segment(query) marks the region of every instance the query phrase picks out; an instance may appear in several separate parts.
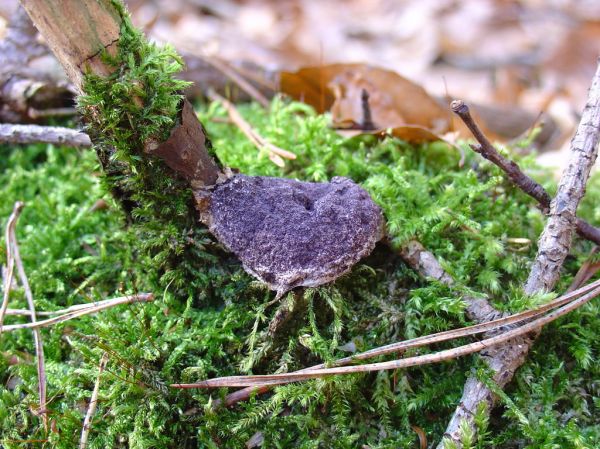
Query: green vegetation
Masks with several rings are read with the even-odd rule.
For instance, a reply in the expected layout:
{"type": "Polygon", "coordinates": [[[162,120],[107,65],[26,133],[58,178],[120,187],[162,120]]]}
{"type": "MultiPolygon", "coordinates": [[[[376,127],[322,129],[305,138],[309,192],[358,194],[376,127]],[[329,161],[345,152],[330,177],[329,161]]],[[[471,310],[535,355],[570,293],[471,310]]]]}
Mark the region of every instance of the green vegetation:
{"type": "MultiPolygon", "coordinates": [[[[47,433],[36,413],[37,383],[31,332],[19,331],[2,334],[0,361],[0,446],[8,448],[51,447],[70,449],[77,446],[83,418],[104,351],[111,357],[101,380],[98,408],[91,428],[89,448],[239,448],[260,430],[266,447],[335,448],[381,448],[418,447],[417,426],[432,440],[438,441],[471,370],[488,379],[475,356],[438,365],[391,372],[347,376],[287,385],[230,409],[213,409],[212,402],[228,393],[170,389],[169,384],[234,374],[283,372],[347,355],[351,346],[360,350],[467,324],[461,297],[466,292],[489,295],[498,308],[518,311],[541,299],[524,297],[521,290],[544,221],[530,199],[506,183],[498,170],[468,152],[466,163],[460,168],[458,151],[438,142],[416,147],[392,138],[380,141],[371,136],[345,140],[327,127],[328,120],[304,105],[275,98],[268,112],[251,103],[240,110],[265,138],[299,155],[281,170],[255,149],[234,126],[212,120],[226,113],[216,102],[199,109],[220,161],[249,175],[285,176],[317,182],[344,175],[362,184],[385,211],[390,245],[380,244],[373,254],[332,285],[291,292],[281,305],[294,310],[292,318],[274,334],[268,331],[279,305],[265,306],[275,295],[254,279],[198,224],[189,189],[158,161],[143,154],[144,141],[164,139],[173,125],[183,83],[171,78],[181,65],[175,52],[148,44],[125,18],[117,56],[105,60],[119,70],[106,80],[88,75],[81,107],[101,141],[95,154],[48,146],[0,147],[0,215],[3,226],[16,200],[27,202],[16,232],[38,309],[50,310],[124,294],[151,291],[158,297],[153,303],[122,306],[42,330],[47,361],[50,428],[47,433]],[[453,289],[419,277],[397,256],[397,248],[415,236],[439,258],[458,283],[453,289]],[[90,209],[101,197],[110,207],[90,209]]],[[[600,439],[598,376],[600,306],[597,300],[543,330],[542,340],[505,394],[499,391],[504,405],[487,420],[483,409],[476,415],[483,439],[465,433],[463,440],[472,447],[593,448],[600,439]]],[[[592,247],[577,239],[559,288],[564,290],[592,247]]],[[[593,179],[582,211],[587,218],[599,220],[600,181],[593,179]]],[[[21,290],[11,294],[11,307],[27,307],[21,290]]],[[[535,174],[532,157],[519,162],[535,174]]],[[[8,317],[7,323],[24,319],[8,317]]]]}
{"type": "MultiPolygon", "coordinates": [[[[40,419],[32,413],[37,404],[37,384],[31,332],[19,331],[3,335],[0,362],[0,431],[3,447],[75,447],[102,352],[108,352],[111,359],[101,381],[99,406],[92,426],[89,447],[175,448],[184,447],[242,447],[256,431],[263,431],[266,447],[418,447],[418,437],[411,425],[422,428],[430,441],[439,439],[468,374],[478,366],[476,356],[433,366],[291,384],[229,410],[211,411],[211,401],[227,393],[169,389],[169,384],[243,372],[264,373],[290,370],[346,355],[349,342],[362,349],[466,324],[460,297],[467,289],[490,295],[499,307],[515,311],[529,305],[519,290],[535,252],[535,244],[514,243],[509,238],[527,238],[534,242],[544,222],[530,200],[503,181],[496,169],[470,155],[461,169],[457,152],[439,143],[415,147],[391,138],[380,142],[368,137],[345,140],[327,128],[327,117],[315,115],[307,106],[275,99],[268,114],[255,104],[240,109],[263,136],[299,155],[280,170],[248,143],[235,127],[211,120],[226,114],[217,103],[200,109],[221,161],[246,173],[323,181],[335,175],[349,176],[365,186],[385,211],[393,248],[414,236],[435,253],[460,284],[453,289],[420,278],[385,245],[332,285],[297,292],[298,310],[292,320],[273,337],[266,329],[278,306],[263,307],[274,295],[248,276],[197,224],[193,230],[203,236],[198,249],[201,263],[189,265],[197,272],[196,284],[176,288],[159,250],[150,253],[143,237],[147,225],[155,236],[161,234],[149,217],[127,227],[126,215],[97,177],[98,168],[94,153],[42,146],[0,148],[0,214],[5,222],[16,199],[27,203],[17,229],[21,250],[39,309],[53,310],[73,304],[140,291],[155,291],[158,300],[151,304],[124,306],[44,330],[52,429],[46,434],[40,419]],[[100,198],[106,199],[111,207],[90,212],[90,208],[100,198]],[[17,364],[8,363],[13,354],[20,358],[17,364]]],[[[483,442],[471,438],[474,447],[594,447],[600,437],[597,363],[600,307],[597,300],[545,329],[529,360],[502,397],[503,406],[490,418],[483,442]]],[[[561,288],[565,287],[591,247],[577,239],[561,288]]],[[[589,219],[598,214],[599,179],[592,180],[583,211],[589,219]]],[[[162,227],[165,247],[186,239],[177,228],[162,227]]],[[[11,307],[26,307],[21,290],[12,294],[11,307]]],[[[530,159],[521,162],[535,172],[530,159]]]]}

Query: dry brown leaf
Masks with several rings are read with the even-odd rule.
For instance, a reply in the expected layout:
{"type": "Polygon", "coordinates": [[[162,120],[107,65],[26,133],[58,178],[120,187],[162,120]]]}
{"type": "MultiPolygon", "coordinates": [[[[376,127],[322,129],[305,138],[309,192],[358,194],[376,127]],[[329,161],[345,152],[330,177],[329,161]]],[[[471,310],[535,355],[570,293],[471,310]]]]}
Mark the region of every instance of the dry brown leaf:
{"type": "Polygon", "coordinates": [[[377,129],[392,128],[404,125],[416,125],[427,129],[434,133],[444,133],[450,129],[450,112],[443,107],[420,86],[391,71],[363,64],[333,64],[323,66],[303,68],[295,72],[281,72],[280,77],[280,90],[293,98],[311,105],[319,112],[331,111],[333,123],[342,127],[360,125],[363,121],[363,109],[362,94],[363,90],[368,92],[372,121],[377,129]]]}

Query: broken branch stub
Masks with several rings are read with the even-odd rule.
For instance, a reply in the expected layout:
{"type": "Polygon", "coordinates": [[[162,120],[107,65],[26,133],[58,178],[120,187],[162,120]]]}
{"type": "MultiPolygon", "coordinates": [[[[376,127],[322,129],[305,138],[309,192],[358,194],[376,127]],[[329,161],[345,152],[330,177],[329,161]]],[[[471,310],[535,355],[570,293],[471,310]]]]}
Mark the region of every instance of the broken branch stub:
{"type": "Polygon", "coordinates": [[[341,177],[334,178],[328,183],[317,183],[303,182],[287,179],[236,175],[225,182],[216,186],[211,195],[205,220],[211,232],[231,251],[240,259],[246,271],[263,281],[280,295],[297,286],[316,286],[332,281],[348,271],[359,260],[370,253],[383,234],[383,218],[380,208],[375,204],[366,191],[349,179],[341,177]]]}

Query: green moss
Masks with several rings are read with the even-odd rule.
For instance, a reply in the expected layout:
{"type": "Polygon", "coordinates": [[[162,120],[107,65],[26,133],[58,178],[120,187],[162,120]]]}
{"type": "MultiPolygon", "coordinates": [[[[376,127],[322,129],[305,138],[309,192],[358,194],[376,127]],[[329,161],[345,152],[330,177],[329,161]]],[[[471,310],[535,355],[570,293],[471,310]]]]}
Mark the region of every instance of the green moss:
{"type": "MultiPolygon", "coordinates": [[[[391,138],[380,142],[367,138],[346,141],[327,128],[327,120],[303,105],[275,99],[269,113],[252,104],[239,109],[263,136],[299,155],[281,170],[250,145],[235,127],[212,120],[226,115],[218,104],[210,104],[199,112],[213,139],[220,160],[249,174],[295,177],[306,180],[324,180],[336,175],[350,176],[366,187],[385,211],[393,247],[415,236],[438,256],[460,284],[453,289],[420,278],[385,244],[335,284],[303,292],[305,305],[283,330],[273,337],[266,330],[278,306],[264,307],[274,295],[244,273],[237,262],[215,249],[210,258],[191,259],[187,276],[197,276],[194,287],[159,283],[167,259],[149,255],[143,235],[161,237],[167,242],[180,232],[160,216],[155,227],[150,214],[136,226],[124,227],[125,215],[96,175],[99,170],[94,153],[54,147],[0,148],[0,215],[7,218],[15,200],[27,202],[17,232],[38,307],[48,309],[138,291],[154,291],[159,297],[154,303],[117,308],[44,330],[53,431],[45,434],[39,418],[30,413],[37,400],[35,365],[28,361],[11,366],[0,357],[0,432],[5,448],[32,447],[28,440],[48,440],[51,447],[75,448],[102,351],[107,351],[111,359],[101,382],[100,400],[90,437],[90,448],[119,447],[151,448],[242,447],[258,430],[264,433],[264,447],[416,447],[419,439],[411,426],[421,426],[430,441],[438,441],[461,393],[464,380],[478,363],[476,356],[432,366],[390,372],[334,378],[288,385],[229,410],[210,411],[210,402],[226,392],[176,391],[166,385],[247,371],[261,373],[290,370],[346,355],[342,348],[351,341],[360,351],[394,341],[465,324],[461,295],[468,290],[491,295],[498,306],[514,311],[530,304],[520,293],[543,221],[529,199],[505,183],[494,168],[470,155],[461,169],[457,152],[437,143],[415,147],[391,138]],[[108,200],[110,209],[88,212],[99,197],[108,200]],[[512,243],[511,236],[530,239],[530,245],[512,243]]],[[[548,327],[503,399],[504,408],[478,424],[488,432],[473,447],[514,447],[517,441],[529,447],[593,447],[600,436],[597,363],[600,316],[597,300],[548,327]]],[[[32,354],[32,333],[21,331],[2,335],[2,354],[32,354]]],[[[590,250],[590,245],[577,239],[560,288],[565,287],[590,250]]],[[[599,181],[593,178],[582,212],[591,220],[598,213],[599,181]]],[[[13,293],[11,307],[26,307],[21,291],[13,293]]],[[[521,161],[533,171],[532,160],[521,161]]]]}
{"type": "Polygon", "coordinates": [[[171,46],[160,47],[147,41],[141,32],[135,28],[120,2],[114,2],[122,17],[121,31],[116,55],[102,54],[103,62],[115,70],[109,77],[101,77],[91,74],[86,75],[83,90],[86,94],[78,98],[80,110],[84,116],[96,143],[95,148],[104,172],[103,181],[105,189],[110,190],[123,208],[142,249],[137,256],[144,258],[155,286],[190,297],[197,297],[213,285],[206,271],[224,269],[216,263],[214,242],[203,227],[197,225],[197,216],[189,186],[161,161],[143,152],[147,142],[163,142],[168,136],[176,122],[183,89],[189,84],[173,76],[182,69],[182,60],[171,46]]]}

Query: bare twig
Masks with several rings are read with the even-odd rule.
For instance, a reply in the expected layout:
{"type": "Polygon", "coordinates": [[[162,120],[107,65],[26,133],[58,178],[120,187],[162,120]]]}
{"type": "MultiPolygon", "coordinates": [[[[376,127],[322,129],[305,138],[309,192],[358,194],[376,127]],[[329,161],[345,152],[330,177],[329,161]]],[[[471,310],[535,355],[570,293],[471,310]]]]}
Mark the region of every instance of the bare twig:
{"type": "Polygon", "coordinates": [[[31,112],[38,114],[47,107],[53,109],[64,106],[71,102],[70,98],[72,94],[66,82],[57,80],[50,69],[40,69],[31,64],[33,60],[49,53],[48,48],[37,41],[37,31],[23,8],[19,6],[11,18],[8,25],[5,39],[0,42],[0,97],[0,121],[11,122],[27,121],[33,118],[31,112]]]}
{"type": "Polygon", "coordinates": [[[13,248],[11,244],[11,236],[16,224],[19,215],[24,205],[22,202],[16,202],[14,206],[13,211],[9,218],[5,232],[5,237],[7,257],[7,267],[5,280],[3,288],[3,301],[0,310],[0,337],[4,329],[3,324],[4,318],[8,305],[11,287],[12,289],[15,261],[13,248]]]}
{"type": "MultiPolygon", "coordinates": [[[[400,254],[404,261],[423,276],[428,278],[432,278],[448,286],[453,286],[455,282],[450,275],[446,272],[432,253],[425,249],[421,243],[415,240],[410,241],[401,249],[400,254]]],[[[488,302],[486,298],[469,296],[464,296],[463,300],[466,304],[466,311],[469,318],[478,322],[485,322],[497,319],[502,316],[501,312],[497,310],[488,302]]]]}
{"type": "MultiPolygon", "coordinates": [[[[43,342],[40,330],[34,327],[33,334],[36,357],[38,378],[38,388],[40,408],[39,412],[41,415],[46,431],[48,427],[48,414],[46,409],[47,397],[47,383],[43,342]]],[[[13,253],[18,275],[24,290],[30,313],[30,318],[32,323],[36,323],[36,313],[34,299],[22,261],[15,231],[16,225],[16,218],[15,225],[10,228],[10,244],[13,253]]],[[[19,210],[22,210],[23,205],[21,202],[19,210]]],[[[14,209],[17,210],[16,204],[14,209]]]]}
{"type": "Polygon", "coordinates": [[[49,126],[27,125],[0,124],[0,143],[15,143],[19,144],[46,143],[69,146],[79,148],[87,148],[91,146],[91,142],[89,136],[83,132],[68,128],[49,126]]]}
{"type": "MultiPolygon", "coordinates": [[[[122,304],[129,301],[124,299],[128,297],[120,297],[116,298],[107,299],[90,303],[80,304],[73,305],[67,308],[54,311],[36,311],[36,315],[41,316],[50,316],[61,315],[85,309],[92,309],[98,307],[103,307],[108,305],[110,307],[122,304]]],[[[8,308],[6,314],[7,315],[29,315],[29,310],[23,309],[12,309],[8,308]]]]}
{"type": "Polygon", "coordinates": [[[28,116],[35,120],[40,118],[57,117],[71,117],[77,115],[77,109],[73,107],[61,107],[42,109],[38,109],[31,107],[28,110],[28,116]]]}
{"type": "Polygon", "coordinates": [[[218,70],[238,86],[253,99],[259,103],[265,108],[269,109],[269,100],[254,86],[226,62],[214,57],[206,56],[197,51],[189,47],[185,47],[184,50],[194,55],[218,70]]]}
{"type": "Polygon", "coordinates": [[[56,317],[33,323],[24,323],[4,326],[4,331],[11,331],[21,329],[28,329],[46,327],[75,318],[86,315],[95,313],[118,305],[130,303],[143,302],[151,302],[154,298],[153,294],[147,293],[134,295],[121,297],[99,303],[92,306],[75,310],[56,317]]]}
{"type": "Polygon", "coordinates": [[[384,370],[398,369],[446,361],[477,352],[496,346],[536,330],[547,324],[585,304],[600,294],[600,288],[596,288],[590,292],[550,313],[542,317],[516,328],[483,340],[454,348],[429,354],[391,361],[354,366],[314,369],[301,372],[267,375],[234,376],[211,379],[193,384],[180,384],[172,385],[180,388],[208,388],[277,385],[334,375],[370,372],[384,370]]]}
{"type": "Polygon", "coordinates": [[[104,351],[99,364],[98,373],[92,393],[87,411],[85,416],[80,440],[79,449],[85,449],[87,445],[92,418],[95,413],[98,399],[101,376],[106,366],[109,359],[108,354],[104,351]]]}
{"type": "MultiPolygon", "coordinates": [[[[547,213],[550,206],[551,198],[543,186],[538,183],[523,172],[515,162],[506,158],[500,154],[483,133],[478,126],[471,115],[468,106],[461,100],[452,101],[451,108],[458,115],[473,134],[479,145],[470,145],[473,150],[497,166],[506,173],[507,177],[518,187],[537,201],[540,205],[542,210],[547,213]]],[[[576,225],[577,232],[581,237],[600,245],[600,230],[581,219],[577,218],[576,225]]]]}
{"type": "MultiPolygon", "coordinates": [[[[578,224],[576,213],[579,203],[585,192],[585,187],[592,166],[596,160],[600,135],[600,64],[594,76],[588,95],[588,99],[575,135],[571,142],[571,156],[560,180],[556,196],[551,202],[548,221],[538,243],[538,252],[524,288],[525,293],[530,295],[539,292],[552,290],[559,277],[561,268],[571,246],[572,232],[578,224]]],[[[509,341],[504,345],[491,348],[482,354],[482,358],[494,372],[493,379],[501,389],[511,380],[515,372],[524,361],[538,333],[535,327],[536,332],[528,336],[524,334],[515,340],[509,341]]],[[[480,404],[485,402],[487,411],[492,409],[496,399],[493,393],[483,382],[472,376],[466,382],[460,403],[449,423],[444,437],[454,442],[457,447],[461,447],[461,425],[464,421],[475,433],[474,414],[480,404]]],[[[443,440],[437,448],[441,449],[445,446],[443,440]]]]}
{"type": "Polygon", "coordinates": [[[254,130],[248,122],[242,117],[233,104],[219,94],[214,89],[209,89],[207,93],[208,97],[213,101],[217,101],[221,103],[228,113],[231,120],[259,150],[265,150],[269,153],[269,158],[272,162],[281,167],[285,166],[282,158],[289,159],[296,159],[296,155],[289,151],[282,149],[267,141],[254,130]]]}

